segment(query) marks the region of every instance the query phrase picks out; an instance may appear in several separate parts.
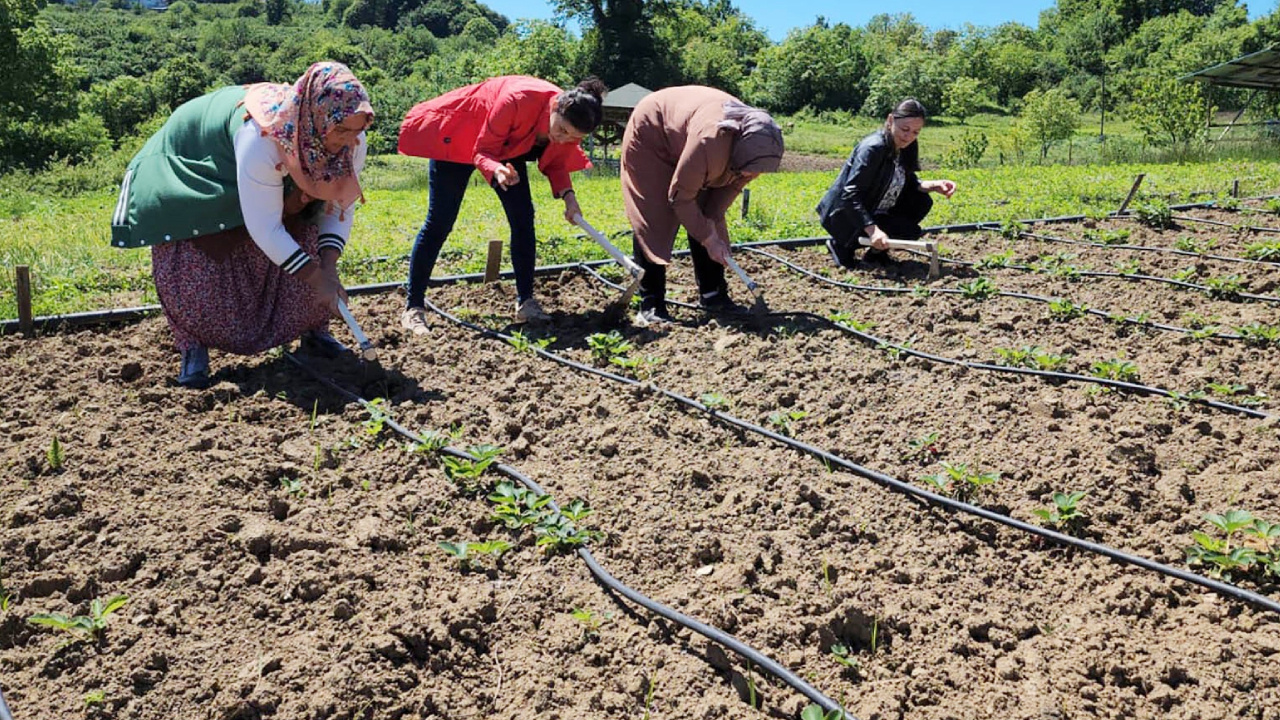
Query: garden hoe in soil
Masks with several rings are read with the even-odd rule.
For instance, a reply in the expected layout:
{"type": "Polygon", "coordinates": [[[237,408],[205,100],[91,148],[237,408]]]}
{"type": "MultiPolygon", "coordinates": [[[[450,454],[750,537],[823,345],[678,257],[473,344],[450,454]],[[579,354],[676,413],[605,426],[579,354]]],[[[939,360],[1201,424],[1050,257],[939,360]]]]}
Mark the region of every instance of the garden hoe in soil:
{"type": "Polygon", "coordinates": [[[385,378],[385,372],[378,360],[378,351],[362,330],[343,299],[339,297],[337,302],[339,311],[359,345],[360,350],[359,354],[362,368],[373,371],[373,378],[380,379],[385,378]]]}
{"type": "Polygon", "coordinates": [[[630,305],[631,299],[635,294],[639,287],[644,275],[644,270],[630,258],[625,255],[600,232],[587,222],[579,213],[574,216],[574,222],[599,244],[609,255],[631,275],[632,279],[630,283],[618,298],[605,307],[604,314],[609,322],[617,322],[624,316],[630,305]]]}
{"type": "MultiPolygon", "coordinates": [[[[937,244],[931,241],[916,241],[896,239],[888,239],[888,249],[913,251],[923,254],[927,254],[929,258],[929,271],[928,278],[932,280],[940,277],[940,259],[937,248],[937,244]]],[[[861,236],[858,240],[860,247],[871,247],[871,239],[861,236]]]]}
{"type": "Polygon", "coordinates": [[[729,266],[752,294],[754,299],[751,310],[754,320],[758,323],[770,312],[764,300],[762,288],[746,274],[737,262],[729,255],[726,259],[729,266]]]}

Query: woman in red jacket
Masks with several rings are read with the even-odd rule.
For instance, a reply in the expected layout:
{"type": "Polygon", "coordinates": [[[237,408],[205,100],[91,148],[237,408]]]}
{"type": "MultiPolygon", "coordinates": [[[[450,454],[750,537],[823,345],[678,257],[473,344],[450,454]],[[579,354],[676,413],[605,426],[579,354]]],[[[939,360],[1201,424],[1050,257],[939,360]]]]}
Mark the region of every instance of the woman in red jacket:
{"type": "Polygon", "coordinates": [[[498,194],[510,225],[511,254],[517,289],[516,322],[548,319],[533,294],[533,272],[536,264],[534,212],[527,175],[527,161],[537,161],[539,170],[549,179],[554,196],[565,202],[564,216],[569,223],[580,211],[569,174],[592,166],[580,147],[581,140],[598,126],[603,115],[602,100],[606,90],[602,82],[592,77],[567,92],[542,79],[524,76],[504,76],[461,88],[412,107],[401,125],[398,148],[401,154],[429,158],[429,201],[427,218],[415,241],[410,260],[407,308],[402,317],[402,325],[416,334],[427,334],[424,313],[425,288],[439,253],[456,220],[471,173],[477,168],[498,194]]]}

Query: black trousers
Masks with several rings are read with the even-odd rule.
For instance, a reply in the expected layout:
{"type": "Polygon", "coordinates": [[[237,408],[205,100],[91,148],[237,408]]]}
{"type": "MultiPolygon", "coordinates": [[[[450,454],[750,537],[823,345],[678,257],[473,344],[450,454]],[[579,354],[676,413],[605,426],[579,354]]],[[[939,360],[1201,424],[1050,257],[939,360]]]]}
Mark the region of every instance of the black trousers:
{"type": "MultiPolygon", "coordinates": [[[[657,310],[666,313],[666,265],[660,265],[649,261],[637,244],[634,250],[634,259],[645,272],[639,290],[642,310],[657,310]]],[[[689,245],[696,281],[701,295],[708,295],[715,292],[727,291],[724,266],[712,260],[700,241],[690,237],[689,245]]]]}
{"type": "MultiPolygon", "coordinates": [[[[904,187],[901,192],[897,201],[887,212],[877,212],[873,214],[874,223],[891,238],[906,240],[918,240],[923,234],[921,223],[932,208],[933,200],[929,193],[923,192],[917,187],[904,187]]],[[[861,227],[857,232],[848,237],[834,238],[838,250],[852,258],[859,247],[857,239],[866,236],[861,227]]]]}

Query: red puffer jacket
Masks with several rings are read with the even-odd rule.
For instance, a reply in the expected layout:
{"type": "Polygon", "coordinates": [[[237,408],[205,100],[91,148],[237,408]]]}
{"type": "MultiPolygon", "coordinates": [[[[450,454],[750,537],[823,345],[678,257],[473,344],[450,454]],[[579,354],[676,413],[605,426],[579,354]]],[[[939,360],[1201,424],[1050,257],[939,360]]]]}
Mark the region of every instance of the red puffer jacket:
{"type": "MultiPolygon", "coordinates": [[[[416,105],[409,111],[400,127],[398,149],[400,154],[475,165],[490,183],[494,172],[505,161],[526,155],[533,147],[537,136],[549,134],[551,112],[561,89],[549,82],[529,76],[502,76],[458,89],[416,105]]],[[[537,166],[549,180],[556,198],[573,187],[568,173],[592,167],[578,143],[550,143],[541,156],[537,166]]]]}

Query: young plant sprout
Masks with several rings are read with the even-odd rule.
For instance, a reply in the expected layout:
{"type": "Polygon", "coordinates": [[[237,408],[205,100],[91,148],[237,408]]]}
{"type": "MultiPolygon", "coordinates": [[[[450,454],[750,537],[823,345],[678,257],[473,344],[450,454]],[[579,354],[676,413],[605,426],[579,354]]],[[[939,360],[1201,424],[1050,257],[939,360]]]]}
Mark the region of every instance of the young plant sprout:
{"type": "Polygon", "coordinates": [[[1268,262],[1275,262],[1280,261],[1280,240],[1269,240],[1257,242],[1247,244],[1245,250],[1245,257],[1252,259],[1268,262]]]}
{"type": "Polygon", "coordinates": [[[1013,259],[1016,253],[1012,250],[1007,250],[990,254],[982,258],[977,262],[976,267],[983,270],[989,269],[1004,268],[1013,265],[1013,259]]]}
{"type": "Polygon", "coordinates": [[[1268,325],[1257,322],[1253,322],[1236,328],[1247,344],[1259,347],[1265,347],[1280,344],[1280,327],[1268,325]]]}
{"type": "Polygon", "coordinates": [[[1084,304],[1077,304],[1068,299],[1063,298],[1050,301],[1049,306],[1050,315],[1052,319],[1060,321],[1069,321],[1084,316],[1089,308],[1084,304]]]}
{"type": "Polygon", "coordinates": [[[447,456],[442,456],[441,461],[447,478],[455,484],[462,493],[469,495],[478,494],[482,489],[478,480],[502,451],[500,447],[489,444],[479,444],[467,448],[467,453],[476,459],[447,456]]]}
{"type": "Polygon", "coordinates": [[[437,545],[444,551],[458,560],[460,568],[464,570],[476,569],[480,567],[476,556],[491,556],[500,560],[502,555],[512,547],[509,542],[502,540],[492,540],[483,542],[473,542],[461,541],[456,543],[440,541],[437,545]]]}
{"type": "Polygon", "coordinates": [[[726,410],[729,406],[729,402],[723,395],[717,392],[708,392],[702,394],[699,399],[703,405],[712,410],[726,410]]]}
{"type": "Polygon", "coordinates": [[[50,446],[46,451],[46,458],[48,465],[51,470],[57,471],[62,469],[65,458],[63,449],[59,439],[55,434],[52,439],[50,446]]]}
{"type": "Polygon", "coordinates": [[[588,336],[587,340],[593,359],[599,363],[606,364],[610,363],[613,358],[624,356],[633,348],[632,344],[623,338],[619,331],[615,330],[606,333],[598,333],[588,336]]]}
{"type": "Polygon", "coordinates": [[[979,277],[970,281],[958,284],[957,287],[962,293],[965,298],[979,301],[983,301],[998,293],[998,288],[990,280],[985,277],[979,277]]]}
{"type": "Polygon", "coordinates": [[[519,352],[523,353],[534,354],[536,350],[543,350],[557,339],[554,337],[537,339],[528,337],[520,330],[511,331],[510,337],[506,341],[511,345],[519,352]]]}
{"type": "Polygon", "coordinates": [[[803,411],[777,411],[769,414],[768,419],[768,423],[779,431],[783,435],[790,437],[792,436],[792,422],[800,420],[807,417],[808,413],[803,411]]]}
{"type": "Polygon", "coordinates": [[[1138,367],[1132,362],[1117,358],[1094,362],[1091,367],[1090,373],[1093,377],[1131,383],[1137,383],[1140,379],[1138,367]]]}
{"type": "Polygon", "coordinates": [[[1137,205],[1133,208],[1133,215],[1143,224],[1156,229],[1162,229],[1171,227],[1173,223],[1172,218],[1172,211],[1167,202],[1157,198],[1137,205]]]}
{"type": "Polygon", "coordinates": [[[550,495],[539,495],[522,486],[517,486],[507,480],[498,484],[488,498],[494,505],[492,517],[509,529],[517,529],[538,524],[549,511],[547,507],[553,499],[550,495]]]}
{"type": "Polygon", "coordinates": [[[923,480],[940,494],[947,495],[963,502],[968,502],[999,479],[999,472],[980,472],[976,469],[970,469],[967,464],[942,461],[943,472],[922,477],[923,480]]]}
{"type": "Polygon", "coordinates": [[[1070,493],[1054,492],[1052,496],[1053,506],[1047,509],[1036,509],[1032,512],[1049,525],[1068,530],[1077,529],[1084,517],[1078,506],[1081,499],[1086,495],[1088,491],[1075,491],[1070,493]]]}
{"type": "Polygon", "coordinates": [[[54,628],[68,633],[71,637],[67,643],[96,641],[100,639],[102,632],[106,630],[109,616],[127,603],[128,597],[124,595],[116,595],[106,600],[94,599],[90,605],[90,614],[86,616],[69,616],[62,613],[43,613],[30,615],[27,622],[34,625],[54,628]]]}

